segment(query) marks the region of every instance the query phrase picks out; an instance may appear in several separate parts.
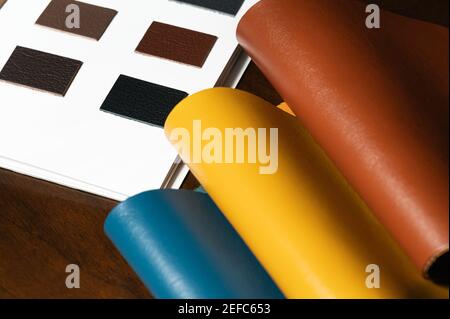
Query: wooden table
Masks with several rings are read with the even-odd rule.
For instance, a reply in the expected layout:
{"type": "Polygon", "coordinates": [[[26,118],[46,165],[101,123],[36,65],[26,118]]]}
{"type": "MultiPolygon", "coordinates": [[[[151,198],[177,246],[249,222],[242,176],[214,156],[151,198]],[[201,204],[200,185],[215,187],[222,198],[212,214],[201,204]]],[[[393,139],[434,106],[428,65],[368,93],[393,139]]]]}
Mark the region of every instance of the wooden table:
{"type": "MultiPolygon", "coordinates": [[[[151,298],[150,294],[104,234],[103,224],[108,212],[116,205],[114,201],[0,169],[0,298],[151,298]],[[68,264],[76,264],[80,266],[81,276],[81,289],[67,289],[65,285],[66,274],[65,269],[68,264]]],[[[397,12],[448,26],[448,0],[375,0],[370,2],[383,3],[383,6],[397,12]]],[[[251,64],[240,83],[239,88],[258,95],[275,104],[282,100],[253,63],[251,64]]],[[[197,183],[190,177],[185,184],[185,188],[192,188],[197,183]]]]}

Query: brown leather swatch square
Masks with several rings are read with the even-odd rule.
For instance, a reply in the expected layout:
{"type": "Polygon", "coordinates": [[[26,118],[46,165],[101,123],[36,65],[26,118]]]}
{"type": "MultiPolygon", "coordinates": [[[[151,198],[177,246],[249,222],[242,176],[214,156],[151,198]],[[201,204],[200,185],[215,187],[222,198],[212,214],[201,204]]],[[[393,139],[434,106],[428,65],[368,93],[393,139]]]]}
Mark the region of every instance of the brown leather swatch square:
{"type": "Polygon", "coordinates": [[[117,11],[110,9],[72,0],[52,0],[36,22],[37,24],[60,30],[87,37],[99,40],[117,13],[117,11]],[[73,24],[76,20],[70,15],[77,12],[73,10],[73,6],[77,6],[79,9],[79,25],[73,24]]]}
{"type": "Polygon", "coordinates": [[[136,49],[136,51],[143,53],[191,65],[199,67],[203,66],[218,37],[211,35],[175,26],[158,22],[153,22],[136,49]]]}
{"type": "Polygon", "coordinates": [[[7,0],[0,0],[0,8],[3,6],[6,1],[7,0]]]}
{"type": "Polygon", "coordinates": [[[8,61],[0,72],[0,80],[2,80],[29,87],[46,91],[64,96],[65,95],[83,62],[23,47],[17,46],[8,61]]]}

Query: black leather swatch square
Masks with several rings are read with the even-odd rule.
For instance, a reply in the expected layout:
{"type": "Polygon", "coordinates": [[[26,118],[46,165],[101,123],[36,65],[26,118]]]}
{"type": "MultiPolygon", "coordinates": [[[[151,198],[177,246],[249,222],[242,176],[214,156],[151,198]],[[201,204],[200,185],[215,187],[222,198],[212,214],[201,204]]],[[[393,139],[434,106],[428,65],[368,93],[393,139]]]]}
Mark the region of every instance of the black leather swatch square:
{"type": "Polygon", "coordinates": [[[69,88],[72,82],[82,65],[82,62],[64,57],[43,52],[23,47],[17,46],[0,73],[0,80],[3,80],[33,88],[42,90],[64,96],[69,88]]]}
{"type": "Polygon", "coordinates": [[[244,1],[245,0],[175,0],[177,1],[195,5],[229,14],[236,15],[241,7],[244,1]]]}
{"type": "Polygon", "coordinates": [[[102,111],[110,112],[114,114],[142,122],[158,126],[163,127],[166,119],[171,111],[181,100],[189,95],[185,92],[123,75],[120,75],[116,82],[103,103],[101,107],[102,111]]]}

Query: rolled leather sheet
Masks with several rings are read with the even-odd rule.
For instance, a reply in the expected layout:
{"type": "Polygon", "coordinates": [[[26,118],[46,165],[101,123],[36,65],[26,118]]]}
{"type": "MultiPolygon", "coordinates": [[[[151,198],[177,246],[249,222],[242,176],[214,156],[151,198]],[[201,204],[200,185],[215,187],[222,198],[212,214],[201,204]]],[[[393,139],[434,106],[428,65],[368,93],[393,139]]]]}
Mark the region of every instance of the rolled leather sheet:
{"type": "MultiPolygon", "coordinates": [[[[166,134],[202,185],[285,295],[290,298],[448,298],[448,291],[423,278],[403,252],[348,184],[322,150],[294,117],[257,97],[238,90],[217,88],[200,92],[185,99],[170,113],[165,125],[166,134]],[[227,129],[242,128],[267,129],[265,142],[269,144],[269,128],[278,128],[278,153],[272,152],[266,154],[278,154],[278,168],[274,174],[260,174],[260,167],[267,165],[251,161],[228,163],[218,158],[214,162],[194,160],[194,147],[205,151],[212,141],[208,128],[218,131],[224,136],[227,129]],[[375,265],[379,266],[379,289],[372,287],[371,268],[375,265]],[[192,149],[190,154],[180,147],[187,139],[192,149]],[[178,132],[188,131],[190,136],[178,137],[178,132]],[[201,120],[201,126],[194,125],[193,121],[201,120]],[[197,145],[199,136],[205,139],[197,145]]],[[[230,144],[223,143],[220,153],[223,159],[230,144]]],[[[276,141],[274,133],[270,141],[276,141]]],[[[220,149],[217,145],[215,151],[220,149]]]]}
{"type": "Polygon", "coordinates": [[[239,42],[267,77],[300,120],[381,222],[398,242],[420,271],[438,281],[448,282],[449,212],[448,127],[448,29],[443,27],[381,11],[381,29],[367,29],[365,22],[368,15],[362,3],[345,0],[262,0],[246,13],[240,22],[237,33],[239,42]]]}
{"type": "Polygon", "coordinates": [[[280,291],[244,243],[211,200],[208,195],[191,191],[176,190],[159,190],[139,194],[118,205],[108,216],[104,227],[106,233],[146,286],[156,298],[182,299],[206,299],[219,298],[229,299],[254,298],[273,299],[284,298],[280,291]]]}

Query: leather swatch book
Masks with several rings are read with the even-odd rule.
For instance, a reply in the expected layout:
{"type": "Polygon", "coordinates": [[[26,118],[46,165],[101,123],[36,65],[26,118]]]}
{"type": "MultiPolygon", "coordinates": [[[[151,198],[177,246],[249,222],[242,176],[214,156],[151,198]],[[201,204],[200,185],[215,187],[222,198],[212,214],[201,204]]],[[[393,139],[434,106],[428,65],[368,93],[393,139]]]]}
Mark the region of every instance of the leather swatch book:
{"type": "MultiPolygon", "coordinates": [[[[250,9],[240,21],[237,31],[239,42],[264,73],[286,102],[278,107],[246,92],[224,88],[203,90],[184,99],[169,114],[164,127],[166,135],[215,204],[286,298],[370,298],[377,299],[420,298],[448,298],[448,28],[382,11],[382,26],[379,30],[366,28],[366,7],[359,2],[343,0],[262,0],[250,9]],[[209,162],[193,160],[173,137],[186,133],[189,149],[204,149],[212,144],[210,139],[196,140],[196,120],[205,128],[214,128],[215,136],[224,136],[229,128],[257,128],[267,132],[276,129],[276,137],[259,143],[266,146],[277,140],[277,162],[269,174],[261,174],[261,163],[249,160],[253,155],[247,152],[241,156],[249,161],[223,161],[216,159],[227,152],[226,142],[209,162]],[[379,271],[378,281],[369,275],[379,271]]],[[[127,226],[122,226],[115,231],[134,241],[136,247],[158,246],[159,240],[150,245],[145,236],[127,236],[127,226]]],[[[133,212],[133,202],[127,201],[119,206],[136,214],[145,213],[156,224],[160,219],[147,207],[133,212]]],[[[154,280],[164,285],[175,277],[161,278],[161,273],[150,259],[146,264],[153,272],[154,280]]],[[[123,254],[132,266],[147,256],[143,251],[133,256],[123,254]]],[[[180,209],[187,215],[196,209],[185,203],[180,209]]],[[[178,255],[167,246],[164,252],[174,258],[178,255]]],[[[183,282],[195,278],[185,272],[183,282]]],[[[221,275],[226,276],[229,269],[221,269],[221,275]]],[[[144,282],[148,279],[138,272],[144,282]]],[[[119,246],[118,239],[111,238],[119,246]]]]}
{"type": "MultiPolygon", "coordinates": [[[[243,73],[248,62],[248,57],[242,56],[234,33],[240,18],[257,0],[239,1],[240,6],[233,6],[235,15],[205,7],[167,0],[88,0],[78,1],[56,0],[7,0],[0,9],[0,75],[0,167],[116,200],[123,200],[144,191],[161,187],[166,181],[177,155],[165,137],[162,126],[168,113],[185,95],[218,85],[235,86],[243,73]],[[135,88],[130,82],[139,83],[135,88]]],[[[173,187],[178,187],[187,173],[186,168],[173,182],[173,187]]]]}

